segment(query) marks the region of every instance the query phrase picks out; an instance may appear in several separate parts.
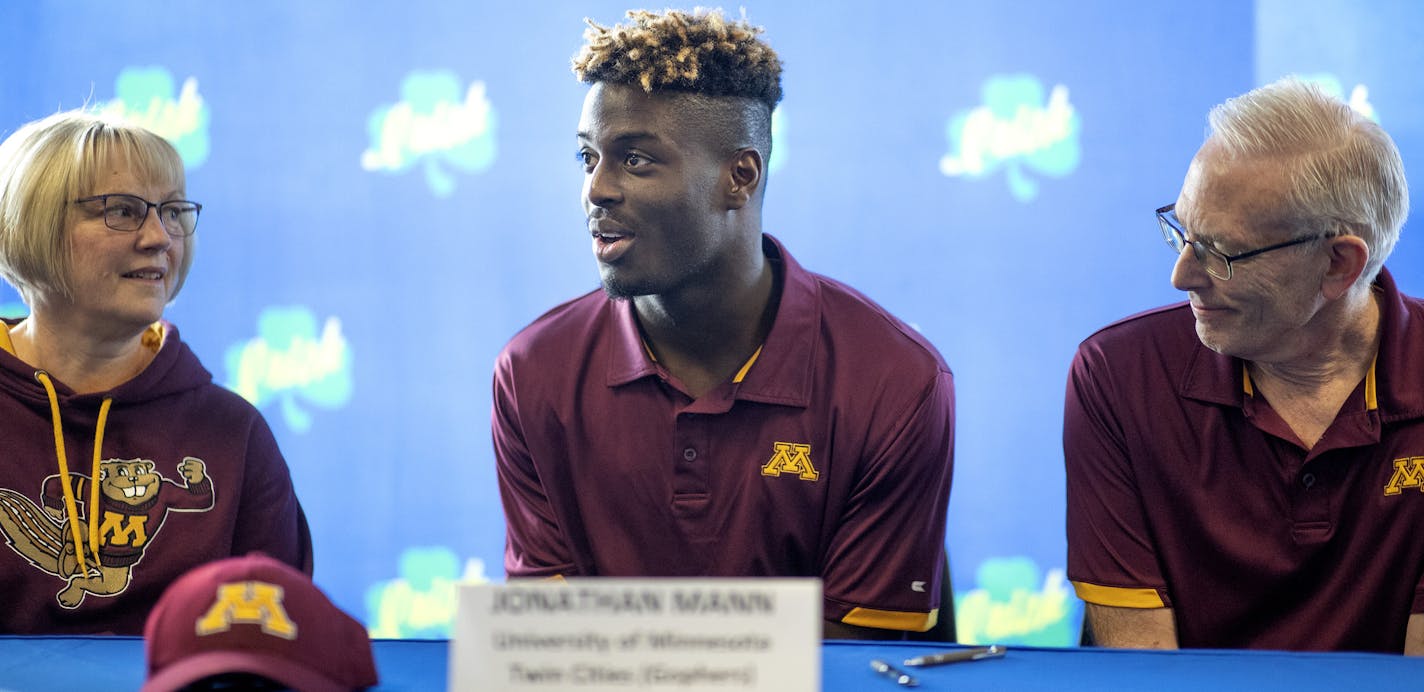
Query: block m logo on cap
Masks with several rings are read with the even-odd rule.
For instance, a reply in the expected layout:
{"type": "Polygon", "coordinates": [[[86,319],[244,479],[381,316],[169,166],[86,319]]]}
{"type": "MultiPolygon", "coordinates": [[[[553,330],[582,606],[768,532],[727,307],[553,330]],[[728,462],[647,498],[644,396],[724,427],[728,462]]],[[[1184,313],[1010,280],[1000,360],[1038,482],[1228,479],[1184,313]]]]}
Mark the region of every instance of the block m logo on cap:
{"type": "Polygon", "coordinates": [[[228,631],[233,624],[247,624],[260,625],[263,632],[290,640],[297,637],[297,626],[289,617],[283,604],[284,589],[277,585],[260,581],[244,581],[223,584],[218,587],[216,601],[196,623],[196,633],[201,636],[228,631]]]}
{"type": "Polygon", "coordinates": [[[812,464],[810,456],[811,446],[807,444],[803,444],[783,442],[773,442],[774,453],[767,463],[761,468],[762,475],[776,477],[784,473],[795,474],[802,480],[814,481],[819,478],[819,474],[812,464]]]}

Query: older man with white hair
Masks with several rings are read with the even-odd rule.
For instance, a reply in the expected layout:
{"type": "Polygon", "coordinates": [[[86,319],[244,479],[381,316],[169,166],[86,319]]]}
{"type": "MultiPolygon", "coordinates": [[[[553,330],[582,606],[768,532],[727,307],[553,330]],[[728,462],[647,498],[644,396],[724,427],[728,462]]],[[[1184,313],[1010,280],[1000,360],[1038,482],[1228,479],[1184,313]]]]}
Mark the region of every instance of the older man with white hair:
{"type": "Polygon", "coordinates": [[[1424,302],[1401,294],[1384,266],[1408,213],[1408,192],[1399,152],[1381,127],[1310,84],[1291,78],[1255,90],[1212,109],[1208,139],[1194,157],[1176,203],[1156,210],[1160,230],[1177,257],[1170,280],[1189,300],[1121,320],[1086,339],[1076,355],[1068,382],[1064,438],[1067,473],[1069,573],[1099,645],[1133,647],[1236,647],[1313,650],[1424,651],[1424,408],[1424,302]]]}

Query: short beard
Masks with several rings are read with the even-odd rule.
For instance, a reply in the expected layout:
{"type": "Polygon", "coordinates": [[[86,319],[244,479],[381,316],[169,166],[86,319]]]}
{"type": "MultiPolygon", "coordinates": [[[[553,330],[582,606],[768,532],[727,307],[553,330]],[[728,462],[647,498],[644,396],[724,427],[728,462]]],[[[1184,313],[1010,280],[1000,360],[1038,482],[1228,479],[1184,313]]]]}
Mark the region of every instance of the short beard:
{"type": "Polygon", "coordinates": [[[601,286],[608,298],[615,300],[629,300],[637,296],[647,293],[648,292],[620,281],[616,278],[605,277],[601,277],[601,286]]]}
{"type": "Polygon", "coordinates": [[[607,297],[612,300],[628,300],[635,296],[618,285],[607,282],[603,282],[602,287],[607,297]]]}

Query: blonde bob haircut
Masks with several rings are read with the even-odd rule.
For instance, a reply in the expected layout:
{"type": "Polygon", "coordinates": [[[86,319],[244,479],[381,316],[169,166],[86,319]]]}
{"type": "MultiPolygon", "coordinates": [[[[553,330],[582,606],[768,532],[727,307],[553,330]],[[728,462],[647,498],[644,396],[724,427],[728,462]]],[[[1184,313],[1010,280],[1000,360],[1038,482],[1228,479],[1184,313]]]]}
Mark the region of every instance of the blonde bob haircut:
{"type": "MultiPolygon", "coordinates": [[[[96,194],[125,191],[96,189],[99,178],[112,164],[126,164],[134,178],[184,193],[185,173],[180,155],[167,140],[144,128],[105,117],[86,110],[63,111],[23,125],[0,144],[0,275],[18,290],[23,300],[32,307],[39,296],[56,295],[73,299],[69,279],[72,269],[67,234],[73,200],[96,194]]],[[[193,235],[173,239],[182,242],[184,250],[172,292],[175,297],[183,285],[193,259],[193,235]]]]}

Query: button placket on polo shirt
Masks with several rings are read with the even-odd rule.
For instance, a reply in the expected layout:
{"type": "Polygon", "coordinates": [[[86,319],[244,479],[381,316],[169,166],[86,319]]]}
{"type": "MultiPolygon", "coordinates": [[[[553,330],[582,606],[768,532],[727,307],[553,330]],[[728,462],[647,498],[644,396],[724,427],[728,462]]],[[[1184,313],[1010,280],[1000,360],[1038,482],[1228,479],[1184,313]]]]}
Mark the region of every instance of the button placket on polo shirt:
{"type": "Polygon", "coordinates": [[[1327,540],[1334,534],[1335,518],[1332,514],[1332,485],[1327,467],[1329,461],[1318,456],[1305,464],[1295,475],[1287,490],[1292,510],[1292,535],[1298,543],[1313,543],[1327,540]]]}
{"type": "Polygon", "coordinates": [[[709,416],[684,411],[677,414],[672,448],[668,451],[667,462],[671,467],[672,489],[672,511],[682,525],[682,531],[694,538],[702,534],[707,520],[710,492],[709,482],[711,455],[709,451],[711,427],[709,416]]]}

